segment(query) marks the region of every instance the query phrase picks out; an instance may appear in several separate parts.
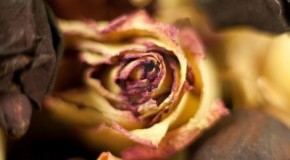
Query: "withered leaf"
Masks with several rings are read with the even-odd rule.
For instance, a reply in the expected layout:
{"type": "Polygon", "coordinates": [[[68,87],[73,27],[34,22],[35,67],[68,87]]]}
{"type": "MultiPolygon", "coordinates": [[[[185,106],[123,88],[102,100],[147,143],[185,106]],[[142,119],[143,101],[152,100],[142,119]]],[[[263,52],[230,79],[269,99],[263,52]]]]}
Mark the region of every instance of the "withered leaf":
{"type": "Polygon", "coordinates": [[[231,115],[220,121],[217,125],[212,128],[205,134],[195,143],[190,147],[190,155],[191,159],[195,160],[204,159],[221,159],[225,160],[240,159],[254,159],[261,160],[284,159],[290,159],[290,130],[285,125],[271,117],[265,114],[258,110],[234,110],[231,115]]]}
{"type": "MultiPolygon", "coordinates": [[[[84,1],[76,0],[47,0],[47,2],[51,7],[56,16],[63,19],[77,19],[81,20],[85,19],[104,20],[112,20],[112,19],[117,17],[118,16],[126,13],[131,12],[139,8],[136,4],[137,3],[143,3],[141,2],[145,0],[140,1],[140,0],[136,1],[134,6],[133,1],[127,0],[88,0],[84,1]]],[[[156,9],[156,1],[154,0],[155,1],[150,1],[150,3],[145,6],[145,9],[149,11],[150,14],[154,14],[154,13],[156,9]]]]}
{"type": "Polygon", "coordinates": [[[8,1],[0,1],[0,78],[0,124],[6,131],[9,135],[18,137],[24,134],[28,127],[28,125],[23,125],[24,123],[29,125],[32,107],[40,108],[43,99],[49,88],[52,83],[56,67],[57,61],[60,57],[60,37],[53,22],[52,17],[47,8],[42,0],[29,0],[25,1],[21,0],[10,0],[8,1]]]}
{"type": "Polygon", "coordinates": [[[253,26],[260,29],[275,32],[282,32],[290,30],[290,4],[289,0],[241,0],[243,1],[237,0],[195,0],[200,7],[207,13],[210,20],[214,27],[219,29],[222,28],[234,26],[247,25],[253,26]]]}

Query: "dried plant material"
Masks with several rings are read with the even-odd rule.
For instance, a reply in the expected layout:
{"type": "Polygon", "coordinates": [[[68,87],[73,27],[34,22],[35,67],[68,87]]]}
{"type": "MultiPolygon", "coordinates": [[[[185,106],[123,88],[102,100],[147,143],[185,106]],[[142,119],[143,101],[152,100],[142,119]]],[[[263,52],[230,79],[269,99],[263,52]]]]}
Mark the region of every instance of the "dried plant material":
{"type": "Polygon", "coordinates": [[[255,27],[259,29],[273,32],[277,32],[281,33],[290,30],[289,21],[289,1],[285,0],[242,0],[244,1],[236,0],[195,0],[199,7],[201,7],[207,14],[213,27],[219,29],[223,28],[227,28],[241,26],[250,26],[255,27]]]}
{"type": "Polygon", "coordinates": [[[0,49],[0,107],[0,124],[8,134],[15,137],[19,137],[25,133],[29,125],[31,115],[32,105],[36,108],[40,108],[44,96],[48,91],[49,87],[52,83],[54,72],[55,72],[57,55],[56,52],[60,41],[58,35],[51,18],[51,14],[48,14],[43,1],[33,0],[24,1],[18,0],[13,1],[1,1],[0,4],[0,19],[1,23],[0,30],[1,34],[0,39],[1,48],[0,49]]]}
{"type": "Polygon", "coordinates": [[[290,155],[290,130],[284,125],[275,119],[267,115],[259,110],[237,110],[233,111],[231,115],[225,118],[207,132],[194,144],[190,147],[191,151],[189,154],[192,160],[209,159],[221,159],[225,160],[242,159],[261,159],[265,160],[280,159],[289,159],[290,155]]]}
{"type": "MultiPolygon", "coordinates": [[[[290,127],[290,98],[289,100],[290,92],[290,74],[289,70],[290,54],[289,55],[290,47],[290,33],[285,33],[275,37],[269,47],[264,59],[262,70],[262,74],[257,83],[258,83],[259,90],[261,94],[261,100],[265,101],[264,105],[268,104],[270,107],[274,107],[278,109],[278,111],[271,111],[270,114],[276,113],[275,116],[280,119],[284,122],[290,127]]],[[[274,109],[266,109],[270,111],[274,109]]]]}
{"type": "MultiPolygon", "coordinates": [[[[86,64],[80,75],[82,83],[78,86],[72,86],[63,90],[58,90],[51,96],[47,97],[44,103],[46,109],[53,116],[73,126],[77,127],[80,135],[87,144],[96,147],[96,145],[105,150],[109,150],[125,159],[138,159],[165,158],[184,148],[197,138],[203,131],[211,126],[219,119],[229,113],[219,98],[219,89],[213,65],[208,57],[204,56],[203,47],[194,31],[188,26],[177,28],[173,26],[154,21],[145,11],[141,10],[128,15],[124,15],[108,23],[104,23],[92,21],[60,21],[60,27],[64,34],[66,40],[67,56],[71,55],[78,60],[80,64],[86,64]],[[77,54],[69,52],[73,49],[77,54]]],[[[61,73],[69,73],[69,70],[61,73]]],[[[73,64],[70,69],[75,68],[73,64]]]]}
{"type": "MultiPolygon", "coordinates": [[[[290,42],[289,33],[277,35],[248,28],[234,28],[219,33],[219,42],[212,47],[210,52],[216,57],[220,67],[220,78],[228,89],[229,90],[228,97],[233,98],[234,106],[259,107],[268,111],[276,109],[275,113],[279,113],[290,114],[289,87],[289,81],[290,83],[288,64],[290,61],[289,53],[290,42]]],[[[285,116],[277,114],[277,118],[281,117],[286,124],[290,124],[290,118],[286,121],[285,116]]]]}
{"type": "MultiPolygon", "coordinates": [[[[288,105],[287,103],[282,105],[280,105],[274,102],[270,103],[278,107],[285,107],[290,106],[290,101],[288,97],[290,96],[290,72],[289,68],[290,56],[289,52],[290,50],[290,33],[286,33],[281,35],[274,38],[267,51],[263,67],[262,76],[271,82],[264,82],[267,83],[272,83],[267,85],[269,88],[273,86],[278,90],[272,92],[280,92],[281,96],[284,95],[284,101],[288,100],[288,105]]],[[[267,97],[267,92],[263,92],[267,98],[265,99],[269,99],[271,96],[267,97]]]]}
{"type": "Polygon", "coordinates": [[[101,153],[101,154],[98,158],[97,160],[121,160],[121,159],[116,157],[109,152],[105,152],[101,153]]]}
{"type": "Polygon", "coordinates": [[[192,0],[156,0],[156,12],[154,15],[158,20],[163,22],[170,23],[179,23],[179,21],[184,20],[188,20],[192,25],[196,31],[200,34],[202,39],[206,39],[211,35],[213,31],[208,21],[208,18],[204,12],[204,11],[197,7],[196,2],[192,0]]]}
{"type": "Polygon", "coordinates": [[[233,28],[219,33],[219,40],[211,47],[209,52],[215,57],[215,59],[219,65],[220,72],[219,76],[221,80],[225,85],[230,90],[229,97],[233,97],[234,101],[234,106],[238,106],[255,107],[259,106],[258,102],[259,100],[259,95],[256,82],[258,78],[261,73],[260,67],[264,57],[266,53],[274,35],[269,33],[258,31],[251,28],[233,28]]]}

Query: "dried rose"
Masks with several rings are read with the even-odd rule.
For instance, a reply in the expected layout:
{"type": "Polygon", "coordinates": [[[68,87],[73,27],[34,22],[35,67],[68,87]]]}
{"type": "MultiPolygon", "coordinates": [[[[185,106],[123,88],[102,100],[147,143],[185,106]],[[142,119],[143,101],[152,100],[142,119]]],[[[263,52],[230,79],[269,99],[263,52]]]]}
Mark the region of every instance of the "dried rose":
{"type": "Polygon", "coordinates": [[[289,33],[277,34],[259,31],[251,28],[240,28],[230,29],[219,33],[217,47],[212,48],[212,53],[219,57],[219,63],[222,65],[220,74],[222,79],[226,84],[230,91],[230,95],[233,97],[234,105],[237,106],[262,107],[277,117],[285,122],[290,126],[290,119],[288,118],[290,113],[290,103],[289,99],[290,93],[290,73],[288,68],[288,64],[290,61],[290,56],[289,52],[290,48],[290,37],[289,33]]]}
{"type": "MultiPolygon", "coordinates": [[[[63,88],[53,96],[47,98],[44,103],[46,109],[56,117],[77,127],[83,139],[96,148],[99,147],[105,150],[109,150],[125,159],[139,159],[164,158],[176,152],[191,143],[203,131],[228,112],[219,99],[219,89],[216,79],[214,69],[208,57],[204,56],[202,45],[194,32],[190,27],[177,28],[173,26],[156,22],[141,10],[129,15],[122,16],[109,23],[73,21],[60,21],[60,27],[65,36],[67,48],[76,52],[79,63],[83,64],[80,73],[83,78],[79,87],[69,87],[63,88]]],[[[61,77],[69,73],[78,65],[76,62],[69,67],[69,71],[61,71],[61,77]]],[[[68,79],[67,83],[76,79],[68,79]]]]}
{"type": "MultiPolygon", "coordinates": [[[[258,80],[258,84],[259,92],[264,103],[268,104],[272,107],[276,107],[281,111],[273,114],[283,120],[290,128],[290,117],[289,119],[290,111],[290,102],[289,98],[290,94],[290,71],[288,66],[290,61],[290,53],[289,55],[290,47],[290,32],[275,36],[270,44],[267,52],[266,52],[261,73],[261,75],[258,80]]],[[[271,108],[268,112],[274,112],[271,108]]]]}

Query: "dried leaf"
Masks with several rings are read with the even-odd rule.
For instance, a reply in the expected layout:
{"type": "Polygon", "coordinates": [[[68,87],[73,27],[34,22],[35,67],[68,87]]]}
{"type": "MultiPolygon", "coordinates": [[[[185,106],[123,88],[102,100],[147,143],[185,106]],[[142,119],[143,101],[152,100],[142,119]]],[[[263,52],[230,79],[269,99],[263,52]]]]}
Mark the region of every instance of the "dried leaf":
{"type": "Polygon", "coordinates": [[[221,121],[207,132],[194,144],[189,148],[190,150],[189,154],[191,159],[195,160],[206,159],[221,159],[225,160],[240,159],[261,159],[265,160],[280,159],[289,159],[290,155],[290,130],[284,125],[275,119],[258,110],[234,110],[231,115],[221,121]]]}
{"type": "Polygon", "coordinates": [[[244,1],[236,0],[195,0],[200,7],[206,12],[214,28],[227,28],[235,26],[253,26],[259,29],[264,30],[275,32],[282,32],[290,30],[289,21],[290,17],[289,12],[289,1],[285,0],[242,0],[244,1]]]}
{"type": "Polygon", "coordinates": [[[28,127],[32,106],[36,108],[40,108],[43,99],[53,81],[53,77],[55,73],[57,58],[60,58],[60,52],[57,54],[60,42],[60,38],[56,29],[52,21],[52,15],[47,13],[48,9],[43,2],[44,1],[34,0],[25,1],[19,0],[5,2],[1,0],[0,5],[0,19],[1,23],[0,30],[1,35],[0,38],[0,64],[1,68],[0,75],[0,82],[1,102],[0,106],[1,120],[1,126],[12,136],[20,136],[24,134],[28,127]],[[3,97],[8,98],[6,101],[3,97]],[[17,129],[17,133],[13,131],[17,129]]]}

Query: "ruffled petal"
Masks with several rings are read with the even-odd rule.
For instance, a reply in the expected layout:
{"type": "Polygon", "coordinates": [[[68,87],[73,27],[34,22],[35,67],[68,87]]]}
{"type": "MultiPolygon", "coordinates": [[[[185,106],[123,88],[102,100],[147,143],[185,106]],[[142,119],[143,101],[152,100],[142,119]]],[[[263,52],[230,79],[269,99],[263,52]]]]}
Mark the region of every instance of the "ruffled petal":
{"type": "MultiPolygon", "coordinates": [[[[179,104],[174,112],[164,120],[161,122],[154,125],[169,126],[168,123],[171,124],[171,130],[165,135],[161,138],[158,144],[157,148],[149,147],[145,145],[137,145],[134,147],[130,147],[123,152],[123,159],[134,159],[135,156],[141,159],[154,158],[160,158],[165,157],[183,148],[195,139],[206,129],[212,125],[218,120],[229,113],[228,111],[221,101],[217,99],[219,95],[219,91],[214,70],[214,66],[211,65],[210,61],[206,59],[206,60],[201,61],[200,65],[201,73],[202,80],[204,84],[201,97],[197,97],[193,92],[188,92],[183,96],[182,100],[179,104]]],[[[154,133],[153,129],[143,133],[154,133]]],[[[157,133],[160,130],[156,130],[157,133]]]]}
{"type": "MultiPolygon", "coordinates": [[[[228,113],[222,103],[216,101],[219,97],[219,90],[214,69],[210,60],[204,54],[204,50],[197,35],[189,28],[180,28],[156,22],[147,15],[145,11],[141,10],[118,18],[109,23],[105,23],[89,21],[60,21],[60,26],[66,38],[66,44],[68,48],[72,48],[78,52],[77,58],[85,65],[81,87],[69,89],[55,94],[54,97],[49,97],[45,103],[47,109],[57,116],[65,119],[69,122],[75,123],[81,136],[89,144],[97,144],[103,148],[117,154],[124,149],[123,158],[133,158],[135,153],[138,158],[145,158],[164,157],[186,146],[193,140],[205,129],[209,127],[220,118],[228,113]]],[[[110,157],[106,153],[104,157],[110,157]]]]}

